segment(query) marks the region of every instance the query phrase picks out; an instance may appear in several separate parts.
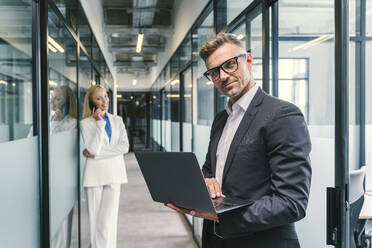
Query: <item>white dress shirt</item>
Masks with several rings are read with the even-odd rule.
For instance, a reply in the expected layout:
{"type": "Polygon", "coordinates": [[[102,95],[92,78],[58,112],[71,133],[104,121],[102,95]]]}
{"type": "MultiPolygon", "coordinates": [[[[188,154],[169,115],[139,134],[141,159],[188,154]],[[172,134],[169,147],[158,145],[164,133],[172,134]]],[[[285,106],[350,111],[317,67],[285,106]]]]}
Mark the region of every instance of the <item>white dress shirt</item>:
{"type": "Polygon", "coordinates": [[[217,159],[216,166],[216,176],[215,174],[216,179],[222,188],[222,178],[226,160],[230,147],[232,141],[241,121],[244,115],[250,104],[258,89],[258,85],[256,83],[249,91],[242,96],[231,106],[229,99],[225,109],[228,114],[229,115],[224,127],[223,132],[219,141],[217,149],[216,158],[217,159]]]}

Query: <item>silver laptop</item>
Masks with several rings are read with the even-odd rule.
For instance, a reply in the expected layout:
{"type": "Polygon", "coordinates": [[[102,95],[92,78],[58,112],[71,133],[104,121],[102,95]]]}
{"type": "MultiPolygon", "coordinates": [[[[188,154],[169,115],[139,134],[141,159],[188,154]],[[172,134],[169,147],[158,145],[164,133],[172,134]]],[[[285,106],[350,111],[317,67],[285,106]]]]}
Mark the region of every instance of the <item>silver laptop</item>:
{"type": "Polygon", "coordinates": [[[135,155],[153,200],[162,203],[171,203],[179,207],[187,209],[211,213],[221,213],[252,204],[254,201],[227,197],[223,198],[211,199],[200,167],[194,154],[186,152],[135,152],[135,155]]]}

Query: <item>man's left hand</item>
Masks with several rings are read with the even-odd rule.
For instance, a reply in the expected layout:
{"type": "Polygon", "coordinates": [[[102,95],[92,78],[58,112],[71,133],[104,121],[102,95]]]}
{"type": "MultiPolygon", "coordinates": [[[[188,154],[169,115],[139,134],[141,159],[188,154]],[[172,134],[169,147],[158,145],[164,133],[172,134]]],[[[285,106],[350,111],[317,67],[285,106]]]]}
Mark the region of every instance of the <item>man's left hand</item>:
{"type": "Polygon", "coordinates": [[[206,212],[202,212],[194,210],[192,210],[181,208],[176,206],[171,203],[167,203],[166,206],[180,213],[187,214],[197,217],[214,221],[218,221],[218,217],[217,214],[208,213],[206,212]]]}

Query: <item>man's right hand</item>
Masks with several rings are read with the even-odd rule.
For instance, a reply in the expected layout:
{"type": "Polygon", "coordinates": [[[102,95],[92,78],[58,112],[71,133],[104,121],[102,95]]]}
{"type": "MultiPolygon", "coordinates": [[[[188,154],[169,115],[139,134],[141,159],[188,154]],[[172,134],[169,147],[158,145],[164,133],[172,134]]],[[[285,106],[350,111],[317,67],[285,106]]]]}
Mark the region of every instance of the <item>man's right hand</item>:
{"type": "Polygon", "coordinates": [[[219,184],[216,179],[217,178],[205,178],[205,182],[208,189],[211,197],[212,199],[220,197],[226,197],[226,196],[222,194],[221,188],[219,184]]]}

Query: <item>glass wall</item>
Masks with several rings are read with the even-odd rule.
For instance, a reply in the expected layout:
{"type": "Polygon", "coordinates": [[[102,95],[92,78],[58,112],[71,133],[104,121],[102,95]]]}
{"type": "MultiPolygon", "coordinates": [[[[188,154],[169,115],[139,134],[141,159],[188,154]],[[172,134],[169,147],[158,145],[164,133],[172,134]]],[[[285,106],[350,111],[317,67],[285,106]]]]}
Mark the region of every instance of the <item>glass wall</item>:
{"type": "Polygon", "coordinates": [[[182,151],[185,152],[191,152],[192,150],[192,139],[193,135],[192,126],[192,93],[193,89],[192,78],[192,69],[193,68],[189,67],[182,74],[183,82],[182,87],[183,85],[183,102],[181,114],[183,115],[182,130],[182,138],[183,136],[182,143],[183,141],[182,147],[182,151]]]}
{"type": "MultiPolygon", "coordinates": [[[[1,247],[39,247],[49,243],[49,247],[79,247],[79,215],[78,206],[81,201],[81,229],[82,247],[89,247],[89,233],[87,233],[87,215],[84,195],[79,199],[79,191],[85,160],[77,147],[84,148],[84,144],[79,139],[78,125],[79,111],[81,116],[84,96],[92,81],[93,69],[97,69],[96,78],[106,78],[109,86],[111,78],[106,62],[102,60],[92,64],[91,47],[92,33],[81,6],[77,0],[67,1],[61,0],[36,2],[29,0],[0,1],[0,155],[4,162],[0,172],[1,199],[3,199],[0,211],[1,224],[0,231],[1,247]],[[40,29],[48,29],[48,36],[44,37],[47,42],[47,54],[36,42],[40,37],[40,29]],[[77,47],[78,23],[81,27],[82,46],[79,54],[77,47]],[[33,5],[38,10],[44,3],[48,6],[47,13],[33,14],[33,5]],[[50,133],[47,137],[41,137],[39,133],[40,127],[50,133]],[[48,15],[48,21],[38,23],[37,18],[48,15]],[[49,92],[47,97],[40,98],[47,84],[49,92]],[[48,111],[48,116],[42,115],[45,105],[48,111]],[[48,77],[45,82],[41,82],[45,73],[48,77]],[[45,171],[49,172],[48,178],[43,178],[45,171]],[[38,56],[33,58],[33,54],[40,54],[40,62],[38,56]],[[49,189],[49,196],[43,195],[48,192],[45,188],[49,189]],[[49,233],[39,233],[48,229],[49,233]],[[48,64],[43,64],[45,57],[48,64]],[[50,147],[44,147],[46,142],[50,147]],[[77,72],[78,60],[80,65],[77,72]],[[49,222],[50,226],[43,226],[49,222]],[[7,162],[10,166],[5,166],[7,162]]],[[[97,53],[103,53],[97,48],[97,53]]]]}
{"type": "Polygon", "coordinates": [[[77,166],[79,153],[77,143],[78,139],[77,120],[78,105],[77,103],[76,42],[66,28],[55,14],[52,9],[49,9],[48,18],[48,23],[49,75],[48,79],[50,92],[49,96],[50,102],[49,114],[50,118],[49,129],[50,127],[50,141],[49,145],[50,157],[49,169],[50,187],[50,229],[51,247],[69,247],[73,244],[78,245],[78,173],[77,166]]]}
{"type": "Polygon", "coordinates": [[[372,152],[371,154],[372,148],[372,98],[368,96],[371,91],[372,93],[372,72],[370,69],[372,66],[372,0],[366,0],[366,35],[368,39],[366,43],[366,49],[365,53],[366,57],[365,72],[365,101],[366,99],[365,108],[366,131],[365,138],[366,145],[365,150],[365,156],[367,168],[367,172],[366,189],[368,192],[372,192],[372,152]]]}
{"type": "Polygon", "coordinates": [[[334,22],[333,18],[334,9],[332,0],[326,0],[319,4],[306,1],[291,1],[279,2],[279,97],[296,104],[307,118],[312,144],[312,151],[311,156],[313,176],[311,191],[307,213],[307,217],[296,224],[300,241],[302,247],[326,247],[326,207],[325,188],[334,186],[334,117],[335,113],[334,82],[334,22]],[[315,224],[317,228],[313,229],[315,224]]]}
{"type": "Polygon", "coordinates": [[[176,152],[180,151],[180,81],[177,77],[172,80],[170,84],[171,89],[171,93],[166,96],[169,99],[171,106],[171,151],[176,152]]]}
{"type": "Polygon", "coordinates": [[[262,58],[262,14],[256,16],[253,12],[252,16],[249,16],[248,20],[248,25],[250,25],[250,32],[251,32],[249,36],[250,41],[247,43],[251,45],[246,49],[250,50],[253,57],[253,62],[252,73],[256,83],[262,88],[262,77],[263,79],[262,73],[263,69],[262,58]]]}
{"type": "Polygon", "coordinates": [[[227,9],[226,8],[227,18],[227,23],[229,23],[235,18],[247,7],[254,1],[252,0],[241,1],[239,0],[223,0],[227,2],[226,3],[227,9]]]}
{"type": "Polygon", "coordinates": [[[15,0],[13,1],[2,1],[0,5],[0,122],[0,155],[1,159],[0,174],[0,196],[1,200],[0,211],[0,234],[1,246],[18,248],[25,247],[36,247],[40,246],[39,177],[39,162],[38,133],[36,127],[34,131],[32,127],[37,118],[32,111],[38,107],[32,99],[36,94],[33,90],[34,80],[32,72],[32,0],[15,0]]]}

